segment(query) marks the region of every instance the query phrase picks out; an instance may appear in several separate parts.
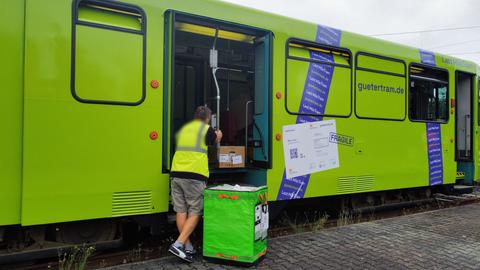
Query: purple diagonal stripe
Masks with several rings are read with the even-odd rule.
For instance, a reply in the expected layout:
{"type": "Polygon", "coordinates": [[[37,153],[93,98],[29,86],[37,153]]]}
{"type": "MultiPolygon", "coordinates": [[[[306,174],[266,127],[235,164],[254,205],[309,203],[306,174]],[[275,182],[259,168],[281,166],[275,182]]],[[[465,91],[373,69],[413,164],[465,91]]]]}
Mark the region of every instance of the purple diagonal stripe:
{"type": "Polygon", "coordinates": [[[442,151],[441,132],[440,123],[426,123],[427,145],[428,157],[429,179],[429,185],[437,185],[443,183],[443,160],[442,151]]]}
{"type": "MultiPolygon", "coordinates": [[[[441,127],[439,123],[426,123],[427,149],[428,162],[429,176],[429,186],[443,184],[443,157],[442,150],[441,131],[441,127]]],[[[434,66],[436,65],[435,58],[435,54],[432,52],[424,50],[420,50],[420,58],[422,63],[434,66]]]]}
{"type": "Polygon", "coordinates": [[[435,56],[435,55],[433,52],[421,49],[419,50],[420,54],[421,62],[424,64],[426,64],[434,66],[436,65],[435,56]]]}
{"type": "MultiPolygon", "coordinates": [[[[333,66],[314,63],[310,63],[298,112],[305,114],[313,114],[320,115],[324,114],[334,70],[333,66]]],[[[286,172],[284,171],[282,180],[277,198],[277,200],[286,200],[299,198],[303,198],[309,181],[310,175],[301,176],[290,179],[286,179],[286,172]]],[[[319,25],[317,28],[316,42],[327,45],[335,46],[339,46],[341,35],[341,31],[339,30],[319,25]]],[[[334,60],[332,55],[314,51],[310,51],[310,59],[314,59],[334,63],[334,60]]],[[[324,118],[320,116],[313,116],[299,115],[296,120],[296,124],[309,122],[320,121],[324,118]]]]}

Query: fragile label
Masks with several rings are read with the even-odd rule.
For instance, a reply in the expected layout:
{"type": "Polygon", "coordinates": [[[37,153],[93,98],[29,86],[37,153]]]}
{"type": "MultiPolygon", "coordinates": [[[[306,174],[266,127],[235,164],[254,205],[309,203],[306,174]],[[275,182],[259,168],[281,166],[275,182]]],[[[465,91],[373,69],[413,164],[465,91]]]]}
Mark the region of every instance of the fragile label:
{"type": "Polygon", "coordinates": [[[344,145],[349,146],[353,146],[354,142],[354,138],[352,137],[336,133],[331,132],[329,136],[329,140],[330,142],[344,145]]]}

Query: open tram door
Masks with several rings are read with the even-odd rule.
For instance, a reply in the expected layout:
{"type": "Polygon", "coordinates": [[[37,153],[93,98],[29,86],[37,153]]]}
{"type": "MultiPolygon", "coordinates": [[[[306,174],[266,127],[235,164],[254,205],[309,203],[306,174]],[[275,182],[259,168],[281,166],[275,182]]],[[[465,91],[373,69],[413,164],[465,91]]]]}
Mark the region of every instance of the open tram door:
{"type": "Polygon", "coordinates": [[[477,182],[480,182],[480,75],[478,75],[478,71],[477,70],[477,75],[475,83],[476,83],[476,102],[477,103],[473,102],[474,107],[477,111],[476,112],[476,117],[477,115],[476,121],[473,122],[475,132],[474,133],[474,144],[473,149],[475,149],[473,159],[475,164],[475,171],[473,180],[477,182]]]}
{"type": "Polygon", "coordinates": [[[456,91],[455,98],[456,102],[455,115],[455,155],[457,163],[457,174],[459,175],[459,179],[463,179],[464,184],[473,184],[474,174],[474,166],[473,151],[474,147],[473,110],[474,87],[475,79],[475,75],[466,72],[456,71],[455,78],[456,91]]]}
{"type": "MultiPolygon", "coordinates": [[[[163,172],[169,172],[175,148],[175,135],[182,125],[191,120],[196,106],[207,105],[213,112],[211,127],[219,126],[223,133],[222,146],[230,146],[243,147],[245,154],[245,167],[232,169],[211,167],[212,174],[234,175],[235,179],[249,178],[253,171],[263,171],[270,167],[271,143],[271,56],[272,32],[252,27],[168,10],[165,15],[166,31],[165,37],[164,96],[163,172]]],[[[254,176],[261,181],[246,181],[250,183],[262,185],[266,184],[266,176],[254,176]]]]}

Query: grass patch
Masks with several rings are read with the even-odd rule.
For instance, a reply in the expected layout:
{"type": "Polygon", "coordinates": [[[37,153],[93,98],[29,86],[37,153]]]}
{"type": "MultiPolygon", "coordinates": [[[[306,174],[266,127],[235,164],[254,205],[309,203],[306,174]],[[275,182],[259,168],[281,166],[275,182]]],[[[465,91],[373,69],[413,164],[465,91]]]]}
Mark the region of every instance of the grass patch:
{"type": "Polygon", "coordinates": [[[89,257],[93,254],[95,250],[95,246],[89,246],[84,244],[82,247],[75,246],[67,252],[59,251],[59,261],[58,259],[59,266],[59,270],[82,270],[86,269],[87,262],[89,257]]]}

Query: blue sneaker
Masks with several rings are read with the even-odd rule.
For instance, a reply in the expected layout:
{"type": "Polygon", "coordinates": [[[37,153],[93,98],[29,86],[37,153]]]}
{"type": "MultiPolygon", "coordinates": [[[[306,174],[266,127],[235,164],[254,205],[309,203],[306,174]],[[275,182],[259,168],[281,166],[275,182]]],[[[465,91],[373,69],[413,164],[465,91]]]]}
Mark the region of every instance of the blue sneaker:
{"type": "Polygon", "coordinates": [[[196,254],[196,250],[195,249],[189,250],[190,249],[185,249],[185,253],[188,255],[191,255],[192,257],[196,254]]]}
{"type": "Polygon", "coordinates": [[[187,254],[187,253],[184,248],[185,247],[178,247],[173,244],[169,247],[168,251],[174,255],[185,261],[190,263],[193,262],[193,258],[192,254],[187,254]]]}

